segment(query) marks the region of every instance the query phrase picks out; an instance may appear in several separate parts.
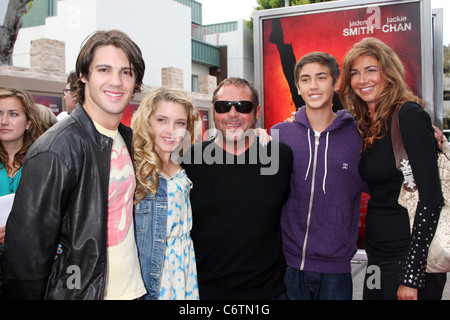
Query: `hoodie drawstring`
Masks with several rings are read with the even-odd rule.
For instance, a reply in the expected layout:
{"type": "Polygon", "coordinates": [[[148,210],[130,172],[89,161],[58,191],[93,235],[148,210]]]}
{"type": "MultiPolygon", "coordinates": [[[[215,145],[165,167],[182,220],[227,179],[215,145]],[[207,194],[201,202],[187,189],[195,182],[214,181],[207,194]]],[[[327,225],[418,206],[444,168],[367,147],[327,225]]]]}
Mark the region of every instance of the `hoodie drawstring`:
{"type": "Polygon", "coordinates": [[[307,176],[308,176],[311,163],[312,155],[311,145],[310,136],[310,130],[308,127],[308,134],[307,134],[309,146],[309,161],[307,171],[305,176],[305,180],[307,180],[307,176]]]}
{"type": "MultiPolygon", "coordinates": [[[[324,195],[326,192],[326,187],[325,189],[326,184],[327,170],[327,160],[328,146],[329,132],[327,132],[326,135],[326,141],[324,157],[324,175],[323,179],[322,188],[324,195]]],[[[307,180],[311,164],[312,158],[312,149],[310,135],[310,130],[308,127],[308,133],[309,153],[309,161],[307,170],[305,176],[305,180],[307,180]]]]}
{"type": "Polygon", "coordinates": [[[325,185],[326,185],[327,169],[327,160],[328,144],[329,132],[327,132],[326,138],[326,142],[324,158],[324,164],[325,168],[324,169],[323,186],[323,193],[326,194],[325,185]]]}

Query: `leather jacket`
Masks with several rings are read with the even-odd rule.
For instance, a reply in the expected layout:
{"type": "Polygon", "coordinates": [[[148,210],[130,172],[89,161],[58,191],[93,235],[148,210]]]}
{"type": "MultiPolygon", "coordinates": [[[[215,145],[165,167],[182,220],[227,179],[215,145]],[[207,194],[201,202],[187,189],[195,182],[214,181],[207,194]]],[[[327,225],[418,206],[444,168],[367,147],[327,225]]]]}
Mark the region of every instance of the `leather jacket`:
{"type": "MultiPolygon", "coordinates": [[[[79,103],[70,116],[56,124],[35,142],[27,155],[15,200],[6,228],[5,251],[3,257],[3,274],[5,282],[3,286],[3,294],[8,299],[103,299],[105,288],[107,264],[107,228],[108,198],[111,152],[113,140],[96,131],[93,121],[79,103]]],[[[119,130],[131,155],[132,130],[120,123],[119,130]]]]}

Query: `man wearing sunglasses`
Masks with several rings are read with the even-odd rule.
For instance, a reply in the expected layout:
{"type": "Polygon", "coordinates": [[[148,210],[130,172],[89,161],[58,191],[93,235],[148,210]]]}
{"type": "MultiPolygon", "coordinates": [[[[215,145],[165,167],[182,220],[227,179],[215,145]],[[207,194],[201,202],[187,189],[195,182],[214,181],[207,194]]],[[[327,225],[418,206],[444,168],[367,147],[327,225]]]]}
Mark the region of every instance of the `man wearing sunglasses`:
{"type": "MultiPolygon", "coordinates": [[[[251,91],[244,94],[246,100],[218,100],[214,102],[213,107],[214,120],[216,128],[219,133],[215,141],[218,144],[222,146],[224,150],[228,150],[231,153],[239,154],[246,150],[254,140],[253,128],[254,128],[261,112],[261,107],[251,100],[252,96],[251,91]]],[[[222,99],[238,97],[242,88],[235,86],[229,86],[225,92],[226,96],[220,98],[222,99]]]]}
{"type": "Polygon", "coordinates": [[[187,154],[193,161],[185,161],[183,165],[193,183],[191,194],[191,201],[193,213],[193,228],[191,232],[196,254],[200,299],[276,299],[284,295],[283,273],[285,264],[281,247],[280,216],[283,205],[289,194],[289,184],[292,165],[292,150],[286,145],[274,140],[263,147],[253,131],[261,113],[257,91],[251,82],[240,78],[228,78],[221,82],[213,94],[213,114],[217,135],[211,139],[191,148],[187,154]],[[261,155],[267,153],[278,161],[278,169],[266,175],[262,169],[270,166],[261,155]],[[194,159],[195,149],[200,147],[203,156],[200,163],[194,159]]]}

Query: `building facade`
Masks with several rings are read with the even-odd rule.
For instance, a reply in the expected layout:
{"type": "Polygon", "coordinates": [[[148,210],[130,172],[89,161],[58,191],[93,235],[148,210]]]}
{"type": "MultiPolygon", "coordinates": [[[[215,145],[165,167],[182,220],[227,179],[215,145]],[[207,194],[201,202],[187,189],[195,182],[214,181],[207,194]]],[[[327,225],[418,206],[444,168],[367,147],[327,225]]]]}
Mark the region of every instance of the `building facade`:
{"type": "Polygon", "coordinates": [[[181,87],[187,91],[199,92],[211,86],[211,76],[216,77],[216,82],[229,76],[239,76],[253,81],[253,48],[251,35],[243,20],[207,26],[202,25],[202,4],[193,0],[127,0],[125,5],[123,0],[35,0],[32,9],[23,16],[23,26],[19,33],[14,49],[13,66],[28,68],[32,67],[31,41],[43,38],[65,42],[64,72],[68,73],[74,69],[77,55],[84,40],[93,32],[97,30],[119,29],[127,33],[141,48],[146,64],[146,72],[144,78],[144,84],[157,87],[163,85],[163,71],[169,68],[181,70],[182,76],[181,87]]]}

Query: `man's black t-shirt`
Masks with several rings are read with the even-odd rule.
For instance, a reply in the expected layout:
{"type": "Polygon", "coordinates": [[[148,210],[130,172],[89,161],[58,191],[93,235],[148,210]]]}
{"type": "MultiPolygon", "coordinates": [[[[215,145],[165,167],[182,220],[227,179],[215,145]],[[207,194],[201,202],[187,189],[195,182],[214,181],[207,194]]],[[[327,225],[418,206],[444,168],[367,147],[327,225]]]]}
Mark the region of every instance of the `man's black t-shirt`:
{"type": "Polygon", "coordinates": [[[280,216],[283,206],[289,194],[292,165],[292,151],[287,145],[273,141],[263,148],[256,140],[246,152],[238,157],[226,152],[213,141],[207,141],[203,143],[195,145],[186,153],[182,164],[193,184],[190,197],[193,214],[193,228],[191,232],[196,256],[199,286],[200,299],[269,299],[277,296],[284,292],[283,277],[285,266],[281,243],[280,216]]]}

